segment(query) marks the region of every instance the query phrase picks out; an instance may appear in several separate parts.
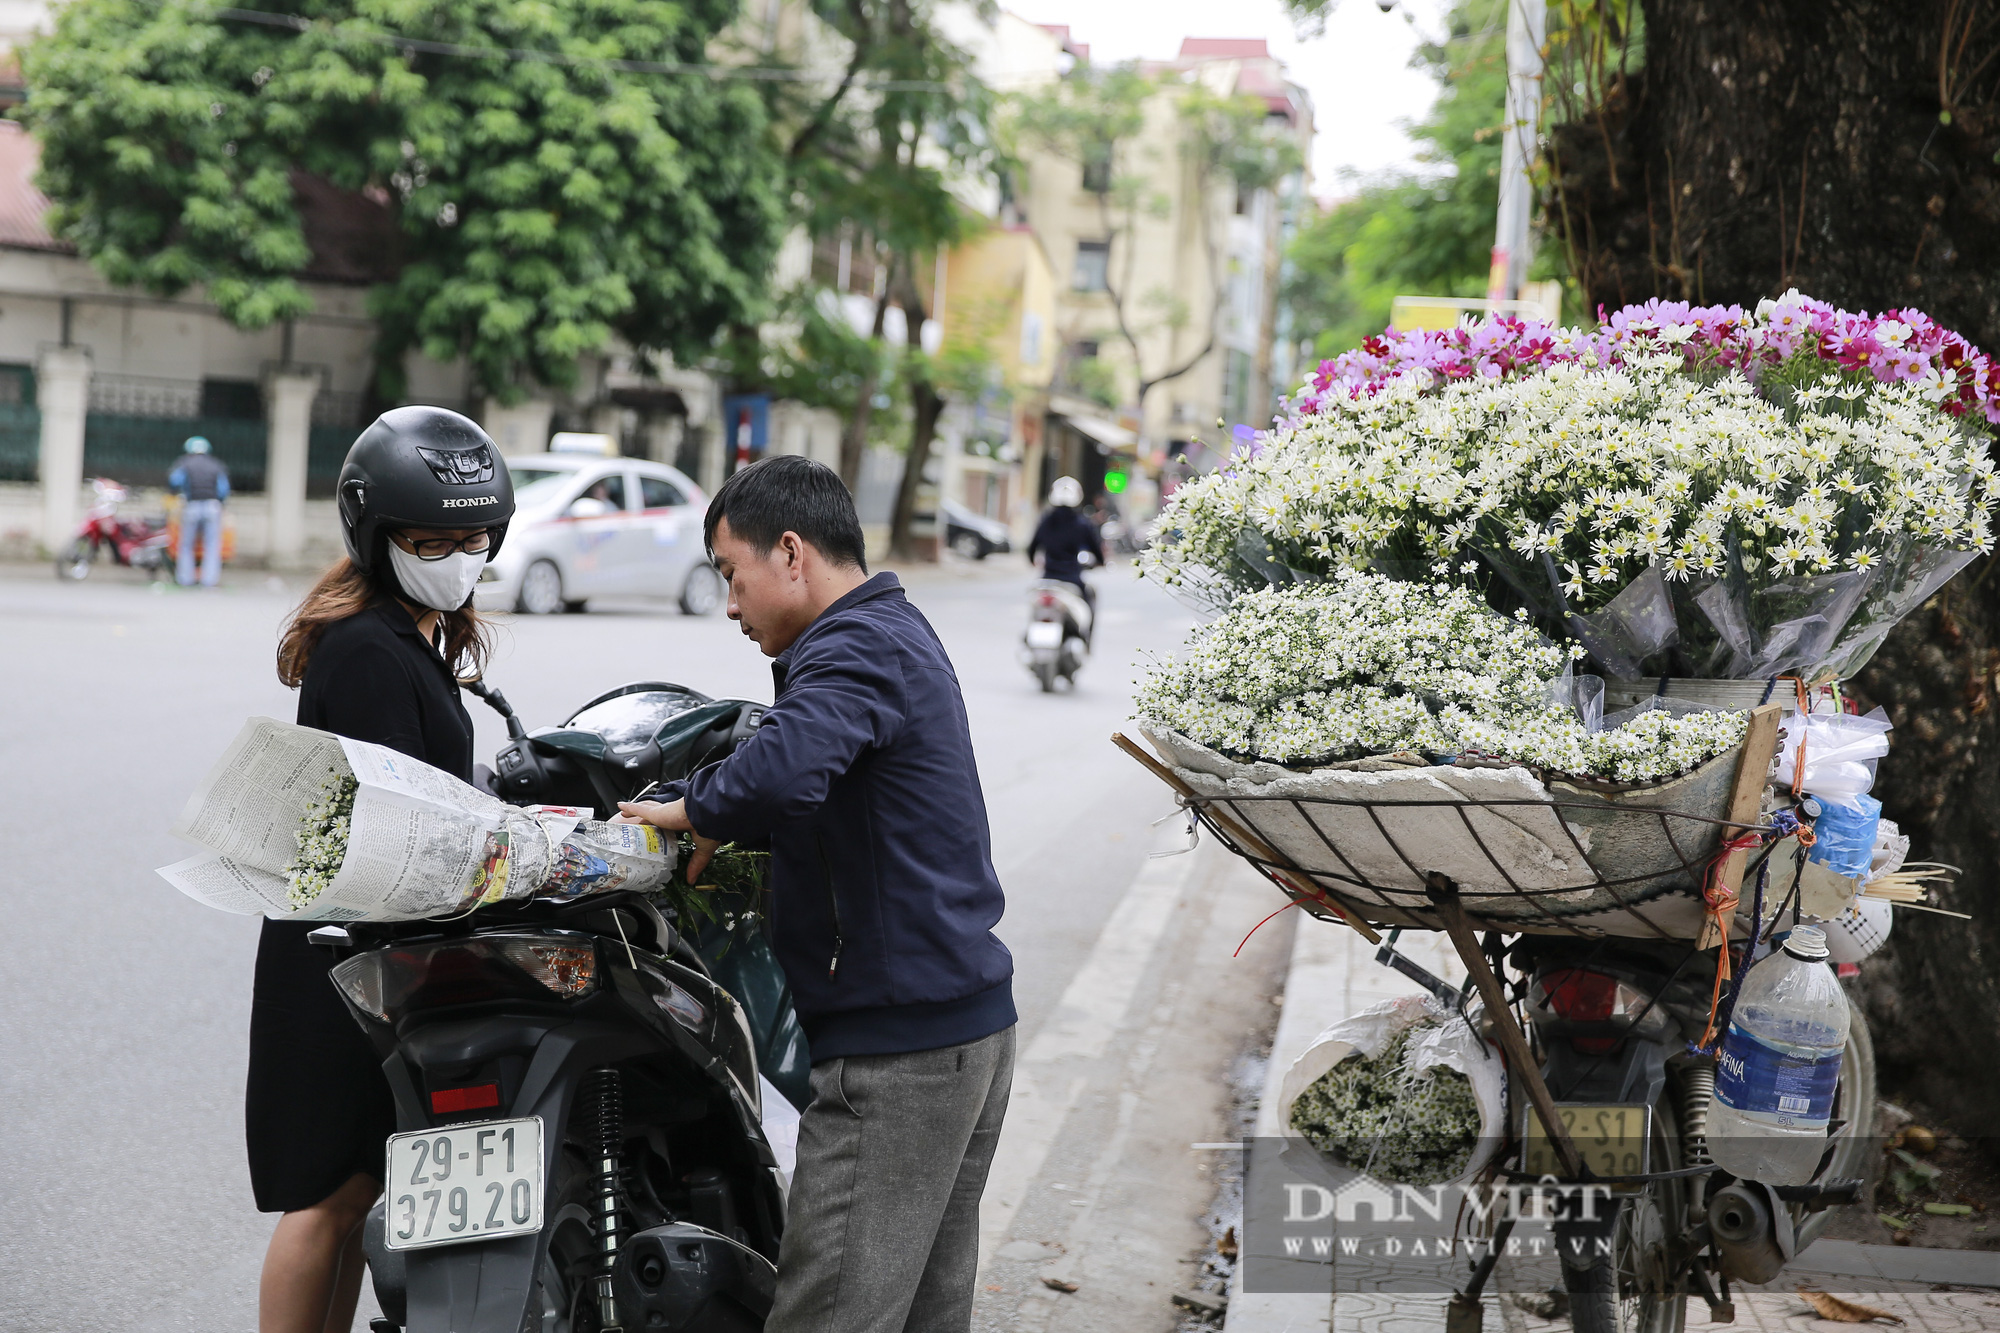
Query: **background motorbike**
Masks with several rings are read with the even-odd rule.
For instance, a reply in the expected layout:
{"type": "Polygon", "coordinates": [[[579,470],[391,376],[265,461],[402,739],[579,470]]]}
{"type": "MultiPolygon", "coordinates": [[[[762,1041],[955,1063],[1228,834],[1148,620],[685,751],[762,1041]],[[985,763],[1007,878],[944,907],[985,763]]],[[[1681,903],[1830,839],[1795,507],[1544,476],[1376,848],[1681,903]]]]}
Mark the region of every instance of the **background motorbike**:
{"type": "Polygon", "coordinates": [[[1043,692],[1053,692],[1058,678],[1074,683],[1075,675],[1087,657],[1094,618],[1093,608],[1073,583],[1043,579],[1028,585],[1028,619],[1020,652],[1022,662],[1035,675],[1043,692]]]}
{"type": "Polygon", "coordinates": [[[99,478],[91,480],[95,501],[84,516],[77,533],[55,560],[57,577],[69,580],[84,580],[101,553],[107,553],[115,564],[156,571],[166,570],[174,561],[165,524],[156,526],[147,519],[126,519],[119,517],[119,506],[129,497],[125,487],[109,479],[99,478]]]}
{"type": "MultiPolygon", "coordinates": [[[[806,1050],[753,901],[734,902],[704,930],[669,920],[643,895],[615,892],[563,902],[500,903],[456,920],[322,927],[311,938],[340,957],[333,980],[382,1058],[398,1108],[385,1197],[370,1215],[363,1238],[383,1315],[375,1333],[591,1333],[617,1327],[695,1333],[744,1333],[761,1328],[773,1293],[785,1203],[777,1156],[762,1130],[769,1073],[803,1087],[806,1050]]],[[[510,737],[488,782],[517,804],[580,804],[608,814],[617,802],[722,758],[754,729],[762,707],[744,700],[716,700],[665,682],[639,682],[594,699],[561,726],[528,733],[497,690],[474,689],[507,720],[510,737]]]]}

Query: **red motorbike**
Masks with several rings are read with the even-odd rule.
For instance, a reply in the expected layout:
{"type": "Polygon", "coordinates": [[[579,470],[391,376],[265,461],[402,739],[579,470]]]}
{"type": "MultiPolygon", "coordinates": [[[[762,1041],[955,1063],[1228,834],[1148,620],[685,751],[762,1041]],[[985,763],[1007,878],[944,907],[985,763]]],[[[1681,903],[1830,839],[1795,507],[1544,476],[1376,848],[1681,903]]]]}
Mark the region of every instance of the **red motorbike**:
{"type": "Polygon", "coordinates": [[[126,488],[112,480],[100,478],[91,481],[96,500],[87,512],[76,536],[55,561],[57,577],[69,580],[85,580],[102,550],[118,565],[162,572],[172,566],[174,556],[169,546],[170,534],[165,524],[157,525],[146,519],[122,519],[118,507],[129,497],[126,488]]]}

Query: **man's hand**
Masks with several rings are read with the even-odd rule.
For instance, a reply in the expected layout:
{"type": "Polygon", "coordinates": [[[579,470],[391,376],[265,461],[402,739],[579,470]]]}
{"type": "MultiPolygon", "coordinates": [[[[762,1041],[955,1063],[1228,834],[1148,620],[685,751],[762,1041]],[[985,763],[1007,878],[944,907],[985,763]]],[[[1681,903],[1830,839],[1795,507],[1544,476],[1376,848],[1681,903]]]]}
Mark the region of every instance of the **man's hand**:
{"type": "Polygon", "coordinates": [[[687,817],[684,799],[666,803],[647,801],[619,803],[620,813],[611,821],[617,823],[648,824],[669,832],[687,832],[693,837],[695,848],[687,863],[687,883],[695,885],[720,845],[717,840],[705,838],[694,829],[687,817]]]}

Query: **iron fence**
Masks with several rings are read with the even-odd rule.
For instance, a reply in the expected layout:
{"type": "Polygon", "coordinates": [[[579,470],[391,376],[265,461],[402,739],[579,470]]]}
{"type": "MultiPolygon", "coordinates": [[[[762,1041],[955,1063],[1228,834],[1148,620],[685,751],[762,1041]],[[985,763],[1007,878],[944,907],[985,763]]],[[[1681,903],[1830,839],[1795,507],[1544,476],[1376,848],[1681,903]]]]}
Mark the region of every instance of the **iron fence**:
{"type": "Polygon", "coordinates": [[[40,432],[40,411],[32,402],[0,402],[0,481],[33,482],[38,476],[40,432]]]}

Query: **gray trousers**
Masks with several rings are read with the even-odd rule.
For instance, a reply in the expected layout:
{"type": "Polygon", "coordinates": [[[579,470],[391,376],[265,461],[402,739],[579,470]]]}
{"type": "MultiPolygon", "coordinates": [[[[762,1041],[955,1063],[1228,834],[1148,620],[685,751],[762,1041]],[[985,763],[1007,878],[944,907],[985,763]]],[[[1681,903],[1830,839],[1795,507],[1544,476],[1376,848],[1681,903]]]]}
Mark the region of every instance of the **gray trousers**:
{"type": "Polygon", "coordinates": [[[794,1179],[780,1254],[777,1294],[765,1333],[966,1333],[970,1326],[977,1262],[980,1199],[1005,1115],[1014,1061],[1016,1031],[1011,1027],[969,1044],[907,1054],[837,1058],[814,1064],[810,1077],[814,1096],[801,1121],[794,1179]]]}

